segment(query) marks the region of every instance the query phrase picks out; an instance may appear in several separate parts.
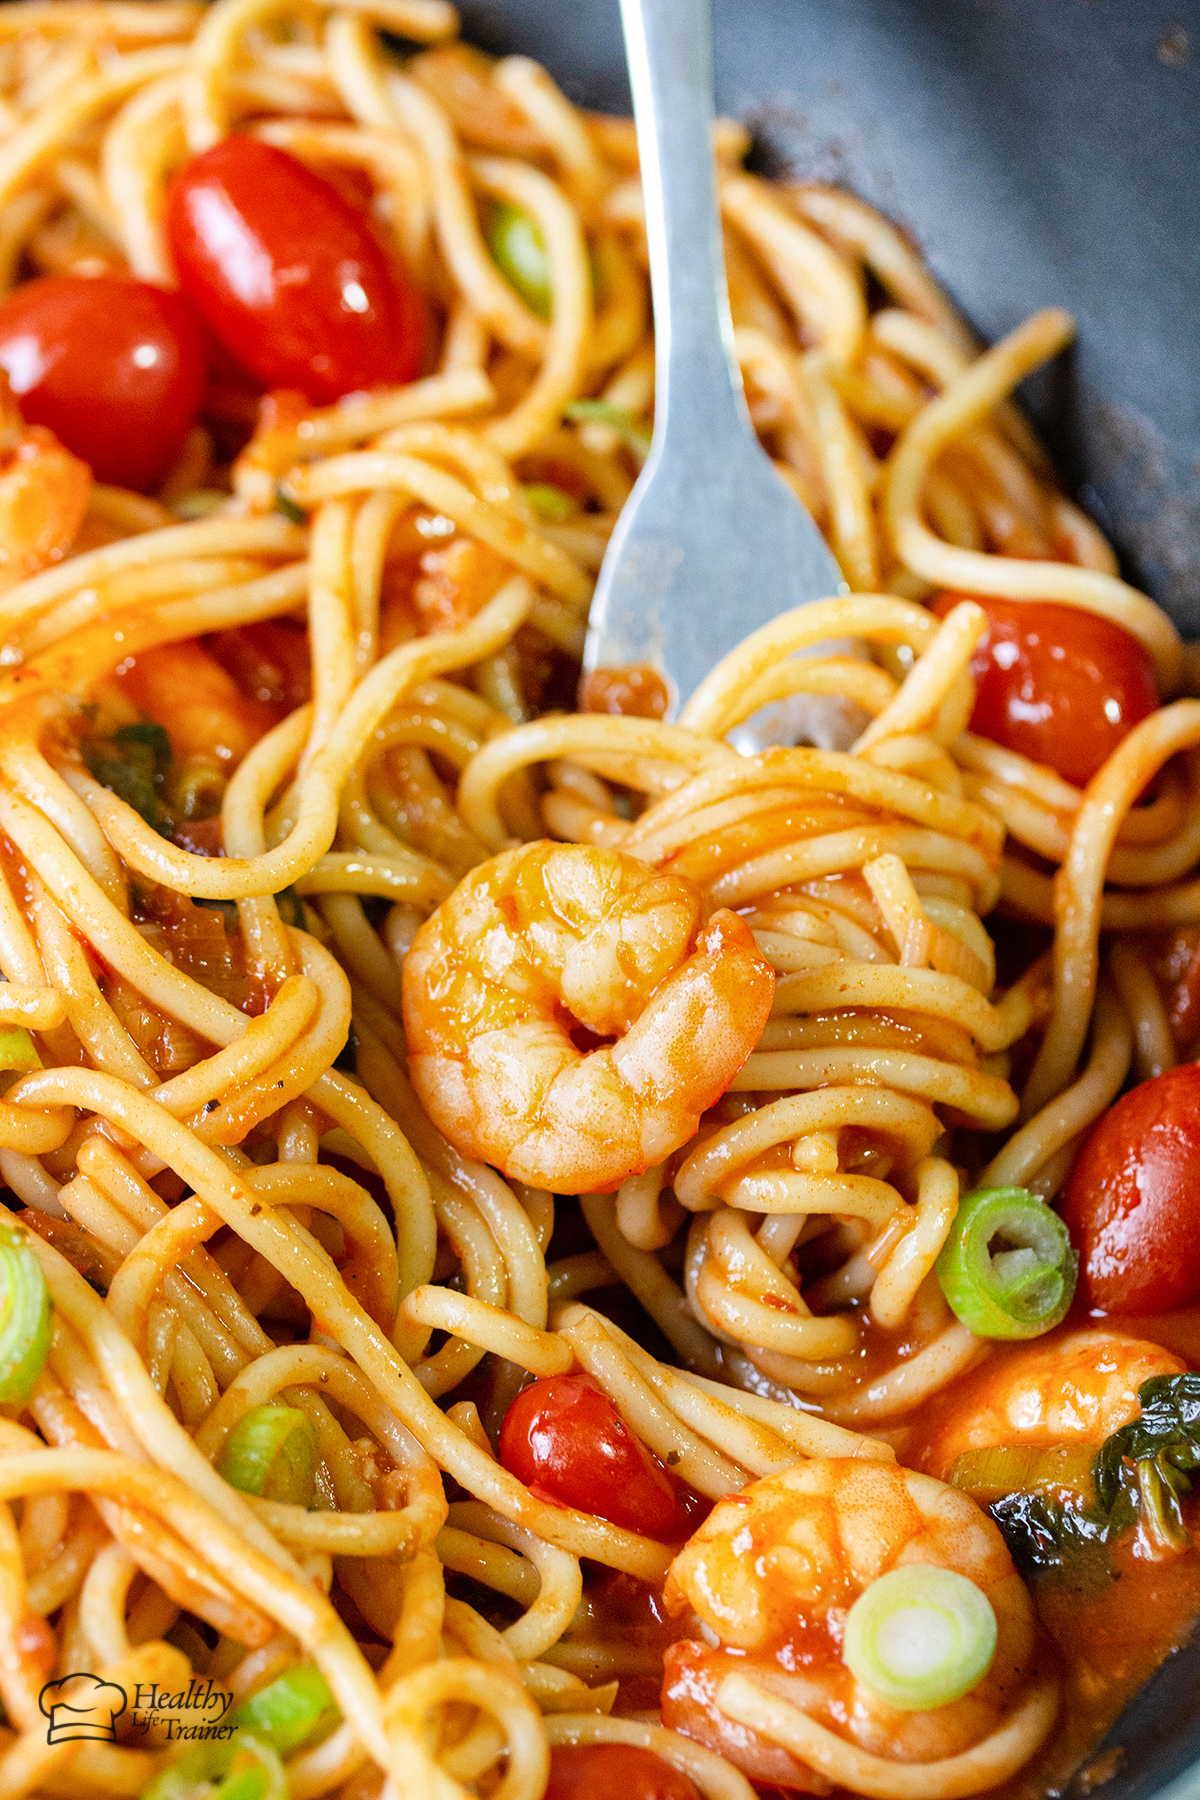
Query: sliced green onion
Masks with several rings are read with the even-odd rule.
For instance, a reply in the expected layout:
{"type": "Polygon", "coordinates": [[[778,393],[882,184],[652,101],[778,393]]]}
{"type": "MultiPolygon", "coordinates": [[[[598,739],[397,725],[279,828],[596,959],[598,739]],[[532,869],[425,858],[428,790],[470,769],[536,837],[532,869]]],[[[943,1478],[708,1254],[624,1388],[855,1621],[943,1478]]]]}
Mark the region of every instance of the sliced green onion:
{"type": "Polygon", "coordinates": [[[964,1491],[984,1505],[1002,1496],[1016,1492],[1041,1492],[1085,1507],[1095,1498],[1092,1468],[1096,1455],[1095,1446],[1063,1444],[1050,1446],[1025,1446],[1003,1445],[965,1452],[957,1458],[946,1477],[948,1484],[964,1491]]]}
{"type": "Polygon", "coordinates": [[[14,1025],[0,1027],[0,1071],[15,1071],[26,1072],[41,1069],[43,1065],[28,1030],[23,1027],[14,1025]]]}
{"type": "Polygon", "coordinates": [[[221,490],[200,488],[190,491],[171,503],[170,509],[176,517],[185,520],[199,520],[212,516],[232,497],[229,493],[221,490]]]}
{"type": "Polygon", "coordinates": [[[934,1566],[916,1565],[892,1570],[869,1585],[849,1609],[842,1658],[858,1681],[901,1711],[929,1710],[948,1704],[972,1690],[987,1673],[996,1651],[997,1627],[992,1606],[980,1588],[961,1573],[934,1566]]]}
{"type": "Polygon", "coordinates": [[[52,1304],[40,1264],[29,1247],[24,1229],[4,1219],[0,1221],[0,1404],[22,1404],[27,1400],[47,1360],[52,1336],[52,1304]]]}
{"type": "Polygon", "coordinates": [[[215,1793],[214,1800],[266,1800],[271,1778],[270,1773],[261,1766],[247,1764],[235,1770],[222,1780],[215,1793]]]}
{"type": "Polygon", "coordinates": [[[1078,1261],[1064,1223],[1043,1200],[1021,1187],[977,1190],[964,1196],[936,1268],[945,1297],[959,1320],[978,1337],[993,1339],[1023,1339],[1036,1337],[1059,1323],[1068,1311],[1075,1289],[1078,1261]]]}
{"type": "Polygon", "coordinates": [[[285,491],[281,485],[277,485],[274,497],[274,511],[295,524],[303,526],[308,523],[308,515],[298,502],[291,498],[285,491]]]}
{"type": "Polygon", "coordinates": [[[524,486],[524,492],[538,518],[549,523],[560,523],[579,514],[581,508],[574,496],[549,483],[529,483],[524,486]]]}
{"type": "Polygon", "coordinates": [[[229,1716],[229,1724],[248,1729],[284,1756],[313,1738],[319,1730],[330,1728],[339,1722],[340,1716],[327,1682],[319,1670],[312,1663],[296,1663],[274,1681],[240,1704],[229,1716]]]}
{"type": "Polygon", "coordinates": [[[537,317],[548,320],[553,312],[549,262],[543,235],[537,223],[528,213],[513,205],[505,203],[495,207],[488,233],[488,246],[493,259],[505,277],[537,317]]]}
{"type": "Polygon", "coordinates": [[[201,1744],[187,1752],[163,1772],[143,1791],[143,1800],[287,1800],[287,1781],[278,1750],[240,1730],[231,1739],[201,1744]]]}
{"type": "Polygon", "coordinates": [[[651,434],[644,425],[637,421],[626,411],[601,400],[588,399],[569,402],[563,407],[563,415],[574,422],[593,422],[610,425],[617,432],[625,446],[639,462],[644,462],[651,447],[651,434]]]}
{"type": "Polygon", "coordinates": [[[224,1479],[241,1491],[275,1501],[308,1507],[314,1498],[316,1469],[319,1458],[319,1444],[316,1431],[306,1414],[298,1408],[266,1404],[249,1409],[229,1434],[217,1466],[224,1479]]]}

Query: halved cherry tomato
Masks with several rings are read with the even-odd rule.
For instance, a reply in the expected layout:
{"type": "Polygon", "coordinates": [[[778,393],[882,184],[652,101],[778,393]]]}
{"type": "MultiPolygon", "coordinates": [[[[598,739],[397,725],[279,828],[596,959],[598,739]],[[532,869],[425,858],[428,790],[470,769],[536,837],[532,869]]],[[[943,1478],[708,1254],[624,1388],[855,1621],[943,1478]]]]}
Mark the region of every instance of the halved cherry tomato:
{"type": "Polygon", "coordinates": [[[49,427],[66,447],[90,464],[98,480],[142,491],[158,484],[177,457],[199,407],[204,379],[205,350],[202,326],[183,297],[144,282],[113,275],[88,278],[64,274],[24,282],[0,304],[0,361],[27,422],[49,427]]]}
{"type": "Polygon", "coordinates": [[[179,820],[172,833],[172,842],[193,854],[218,857],[224,855],[222,822],[220,814],[203,819],[179,820]]]}
{"type": "Polygon", "coordinates": [[[1200,1093],[1200,1065],[1184,1064],[1142,1084],[1123,1096],[1096,1124],[1074,1163],[1061,1210],[1081,1255],[1080,1284],[1092,1305],[1112,1314],[1158,1313],[1200,1299],[1200,1093]]]}
{"type": "Polygon", "coordinates": [[[600,1796],[611,1796],[615,1800],[701,1800],[695,1784],[681,1771],[643,1747],[615,1742],[604,1742],[552,1748],[549,1779],[543,1800],[600,1800],[600,1796]]]}
{"type": "Polygon", "coordinates": [[[233,135],[187,162],[170,181],[165,225],[181,284],[225,348],[268,387],[298,387],[315,403],[327,403],[351,391],[411,380],[419,372],[424,334],[424,303],[407,273],[388,259],[365,218],[330,183],[285,152],[244,135],[233,135]]]}
{"type": "Polygon", "coordinates": [[[1184,924],[1150,934],[1144,942],[1151,970],[1159,986],[1170,1025],[1176,1053],[1182,1062],[1193,1060],[1192,1047],[1200,1050],[1197,1040],[1200,1029],[1200,925],[1184,924]]]}
{"type": "Polygon", "coordinates": [[[1134,726],[1160,705],[1152,660],[1138,641],[1122,628],[1097,615],[1057,604],[943,593],[931,606],[942,617],[964,598],[974,598],[987,611],[991,624],[970,662],[978,693],[970,729],[1040,763],[1047,764],[1073,784],[1084,787],[1134,726]]]}
{"type": "Polygon", "coordinates": [[[216,633],[205,640],[205,646],[237,683],[242,692],[256,701],[279,708],[279,717],[311,699],[311,665],[307,631],[301,623],[288,620],[271,620],[216,633]]]}
{"type": "Polygon", "coordinates": [[[554,1500],[666,1543],[680,1534],[676,1493],[666,1472],[627,1427],[611,1401],[589,1376],[566,1375],[538,1380],[520,1392],[509,1407],[501,1426],[499,1445],[502,1465],[530,1487],[554,1500]]]}

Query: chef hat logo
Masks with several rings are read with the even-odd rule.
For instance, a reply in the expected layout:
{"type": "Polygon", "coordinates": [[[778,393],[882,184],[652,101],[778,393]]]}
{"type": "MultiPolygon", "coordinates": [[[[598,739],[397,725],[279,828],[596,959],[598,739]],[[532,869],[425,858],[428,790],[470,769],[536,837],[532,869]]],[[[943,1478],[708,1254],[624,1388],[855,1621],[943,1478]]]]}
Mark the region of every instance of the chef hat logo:
{"type": "Polygon", "coordinates": [[[45,1685],[39,1693],[39,1709],[48,1720],[47,1743],[53,1744],[77,1741],[115,1742],[116,1723],[128,1706],[127,1694],[121,1686],[86,1672],[78,1672],[45,1685]]]}

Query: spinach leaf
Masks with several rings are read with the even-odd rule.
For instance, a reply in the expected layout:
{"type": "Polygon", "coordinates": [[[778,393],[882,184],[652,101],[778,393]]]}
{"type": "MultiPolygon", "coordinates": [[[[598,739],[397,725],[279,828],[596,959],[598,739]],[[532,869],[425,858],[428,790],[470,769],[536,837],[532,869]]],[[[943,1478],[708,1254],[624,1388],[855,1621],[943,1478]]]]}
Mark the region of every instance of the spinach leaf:
{"type": "Polygon", "coordinates": [[[121,726],[108,738],[87,738],[82,745],[83,759],[94,778],[132,806],[147,824],[164,835],[170,835],[171,822],[161,797],[161,785],[172,764],[171,740],[163,727],[151,721],[141,721],[121,726]]]}
{"type": "Polygon", "coordinates": [[[1091,1463],[1089,1493],[1082,1486],[1075,1498],[1056,1477],[1055,1457],[1065,1467],[1070,1457],[1063,1447],[1022,1455],[1006,1449],[968,1453],[959,1459],[947,1479],[986,1504],[1000,1528],[1019,1571],[1029,1579],[1053,1575],[1089,1592],[1113,1575],[1108,1545],[1135,1524],[1161,1550],[1183,1551],[1190,1542],[1179,1502],[1191,1491],[1194,1472],[1200,1469],[1200,1372],[1150,1378],[1140,1387],[1141,1416],[1109,1436],[1091,1463]],[[1017,1478],[1008,1492],[998,1495],[992,1479],[1004,1470],[1017,1478]]]}
{"type": "Polygon", "coordinates": [[[1192,1488],[1191,1474],[1200,1466],[1200,1373],[1153,1377],[1140,1387],[1141,1416],[1109,1436],[1092,1466],[1098,1505],[1106,1513],[1113,1534],[1140,1519],[1145,1532],[1161,1544],[1182,1548],[1188,1541],[1179,1502],[1192,1488]]]}
{"type": "Polygon", "coordinates": [[[1067,1505],[1043,1492],[1017,1491],[993,1502],[988,1509],[1001,1531],[1018,1572],[1029,1582],[1050,1576],[1083,1593],[1097,1593],[1112,1579],[1113,1571],[1108,1549],[1109,1533],[1106,1524],[1091,1510],[1067,1505]]]}
{"type": "Polygon", "coordinates": [[[144,720],[121,726],[113,735],[113,742],[121,746],[142,746],[151,754],[156,774],[164,777],[169,772],[173,758],[169,735],[163,726],[150,720],[144,720]]]}

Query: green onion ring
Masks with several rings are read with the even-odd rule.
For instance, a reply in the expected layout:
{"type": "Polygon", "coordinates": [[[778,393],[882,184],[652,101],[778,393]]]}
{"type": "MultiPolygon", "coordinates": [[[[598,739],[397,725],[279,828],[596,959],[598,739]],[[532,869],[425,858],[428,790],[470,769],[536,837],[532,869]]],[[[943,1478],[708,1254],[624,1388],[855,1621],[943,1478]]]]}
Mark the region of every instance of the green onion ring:
{"type": "Polygon", "coordinates": [[[41,1267],[27,1243],[25,1229],[0,1215],[0,1404],[21,1405],[27,1400],[45,1364],[50,1348],[52,1332],[52,1304],[41,1267]]]}
{"type": "Polygon", "coordinates": [[[295,1663],[274,1681],[245,1700],[229,1716],[228,1724],[249,1729],[257,1739],[269,1743],[282,1757],[312,1738],[320,1727],[336,1725],[340,1717],[330,1689],[324,1677],[313,1663],[295,1663]]]}
{"type": "Polygon", "coordinates": [[[143,1800],[195,1800],[204,1791],[214,1800],[287,1800],[287,1781],[277,1749],[240,1730],[228,1740],[197,1745],[160,1773],[143,1794],[143,1800]]]}
{"type": "Polygon", "coordinates": [[[909,1711],[933,1710],[960,1698],[981,1682],[994,1659],[997,1637],[996,1615],[983,1591],[963,1574],[936,1566],[912,1565],[890,1571],[871,1583],[853,1604],[847,1617],[842,1659],[860,1683],[898,1709],[909,1711]]]}
{"type": "Polygon", "coordinates": [[[539,225],[529,214],[515,205],[504,203],[497,206],[492,216],[488,233],[488,246],[494,261],[510,284],[538,317],[549,321],[552,311],[552,293],[549,263],[544,239],[539,225]]]}
{"type": "Polygon", "coordinates": [[[1074,1294],[1079,1261],[1063,1221],[1043,1200],[1021,1187],[976,1190],[960,1199],[957,1216],[935,1267],[945,1298],[960,1321],[979,1338],[1008,1340],[1027,1339],[1041,1335],[1063,1320],[1074,1294]]]}
{"type": "Polygon", "coordinates": [[[314,1426],[301,1409],[277,1404],[256,1406],[247,1411],[229,1434],[217,1465],[218,1472],[233,1486],[246,1493],[307,1508],[314,1499],[316,1469],[319,1459],[319,1444],[314,1426]]]}

